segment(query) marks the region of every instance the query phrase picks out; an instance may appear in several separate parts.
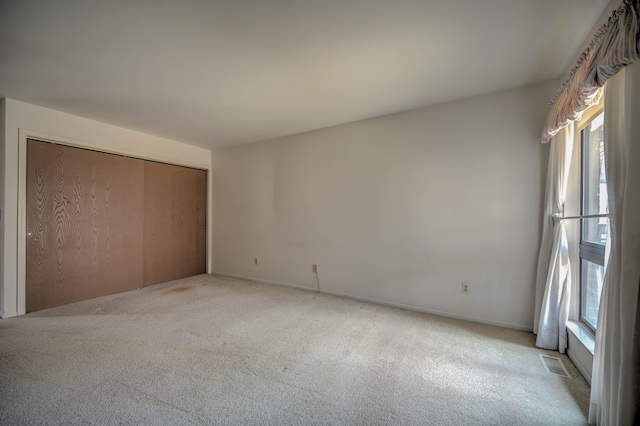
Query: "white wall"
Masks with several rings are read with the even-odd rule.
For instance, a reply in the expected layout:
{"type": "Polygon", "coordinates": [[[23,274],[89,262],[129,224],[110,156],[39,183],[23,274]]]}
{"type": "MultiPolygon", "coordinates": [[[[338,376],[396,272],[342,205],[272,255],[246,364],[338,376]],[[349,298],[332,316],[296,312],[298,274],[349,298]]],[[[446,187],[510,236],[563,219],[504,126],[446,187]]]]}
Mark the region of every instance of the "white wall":
{"type": "MultiPolygon", "coordinates": [[[[4,194],[2,209],[3,214],[0,232],[3,254],[1,261],[2,271],[0,275],[0,307],[3,317],[15,316],[19,311],[19,281],[18,250],[20,237],[18,232],[19,226],[18,204],[19,196],[19,159],[20,131],[24,133],[43,135],[50,139],[127,155],[208,169],[211,167],[211,152],[208,150],[86,119],[76,116],[10,99],[4,99],[4,130],[0,135],[0,144],[3,148],[4,155],[0,180],[4,194]]],[[[209,234],[207,243],[210,249],[211,239],[209,234]]]]}
{"type": "Polygon", "coordinates": [[[318,285],[310,266],[318,263],[320,291],[525,330],[532,330],[535,273],[541,220],[541,201],[549,148],[538,143],[549,100],[558,84],[554,82],[359,122],[268,141],[213,152],[214,207],[213,268],[215,272],[313,289],[318,285]],[[461,294],[461,281],[470,281],[471,295],[461,294]],[[254,257],[260,257],[259,265],[254,265],[254,257]]]}

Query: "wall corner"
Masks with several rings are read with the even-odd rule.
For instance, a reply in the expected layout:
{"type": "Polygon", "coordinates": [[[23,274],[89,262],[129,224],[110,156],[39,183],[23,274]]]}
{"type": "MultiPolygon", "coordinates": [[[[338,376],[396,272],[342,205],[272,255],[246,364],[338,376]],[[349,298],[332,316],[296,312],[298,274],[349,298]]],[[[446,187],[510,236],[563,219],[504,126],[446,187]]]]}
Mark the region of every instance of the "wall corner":
{"type": "Polygon", "coordinates": [[[6,98],[2,98],[0,101],[0,317],[5,318],[4,312],[6,312],[5,299],[5,282],[4,275],[5,267],[4,262],[5,230],[5,218],[6,214],[5,197],[6,172],[7,168],[5,165],[5,134],[6,98]]]}

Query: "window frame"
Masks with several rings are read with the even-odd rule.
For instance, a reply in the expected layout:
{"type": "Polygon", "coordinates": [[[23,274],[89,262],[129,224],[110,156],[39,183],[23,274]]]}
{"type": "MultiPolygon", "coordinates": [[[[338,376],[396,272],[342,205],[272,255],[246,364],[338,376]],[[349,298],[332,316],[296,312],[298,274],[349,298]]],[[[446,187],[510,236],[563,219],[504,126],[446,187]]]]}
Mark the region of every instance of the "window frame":
{"type": "MultiPolygon", "coordinates": [[[[577,302],[577,319],[589,332],[595,336],[596,330],[585,318],[583,314],[582,294],[583,290],[583,260],[604,267],[606,245],[590,241],[583,240],[584,232],[584,221],[589,219],[582,218],[578,221],[577,238],[577,265],[572,269],[577,270],[577,297],[573,299],[577,302]]],[[[578,172],[577,181],[574,183],[579,187],[577,193],[579,198],[578,201],[579,215],[582,216],[589,213],[584,211],[586,181],[585,180],[585,161],[586,159],[585,140],[583,136],[583,132],[600,114],[604,112],[604,102],[601,102],[591,107],[584,113],[582,118],[576,124],[574,131],[575,143],[579,150],[578,161],[577,159],[578,172]]]]}

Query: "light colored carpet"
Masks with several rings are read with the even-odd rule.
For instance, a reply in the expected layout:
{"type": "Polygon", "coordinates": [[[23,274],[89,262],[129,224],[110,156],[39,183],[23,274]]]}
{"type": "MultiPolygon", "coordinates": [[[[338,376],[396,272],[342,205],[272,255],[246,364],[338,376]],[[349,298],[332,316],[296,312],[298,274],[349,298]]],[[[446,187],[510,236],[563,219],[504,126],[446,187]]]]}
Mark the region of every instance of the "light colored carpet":
{"type": "Polygon", "coordinates": [[[133,291],[69,305],[0,321],[0,424],[247,424],[406,425],[585,425],[590,388],[567,358],[561,356],[572,378],[563,378],[546,373],[538,357],[539,353],[559,354],[535,349],[533,334],[434,316],[330,296],[225,277],[202,275],[133,291]]]}

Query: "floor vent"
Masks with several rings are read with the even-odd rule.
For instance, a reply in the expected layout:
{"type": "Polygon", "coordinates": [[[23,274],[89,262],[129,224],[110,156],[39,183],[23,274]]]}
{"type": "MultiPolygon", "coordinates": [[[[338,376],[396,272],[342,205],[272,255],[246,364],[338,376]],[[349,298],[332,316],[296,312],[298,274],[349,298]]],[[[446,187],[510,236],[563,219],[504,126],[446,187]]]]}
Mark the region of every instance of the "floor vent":
{"type": "Polygon", "coordinates": [[[571,378],[562,361],[560,358],[550,356],[541,354],[538,354],[545,369],[548,373],[560,376],[565,377],[571,378]]]}

